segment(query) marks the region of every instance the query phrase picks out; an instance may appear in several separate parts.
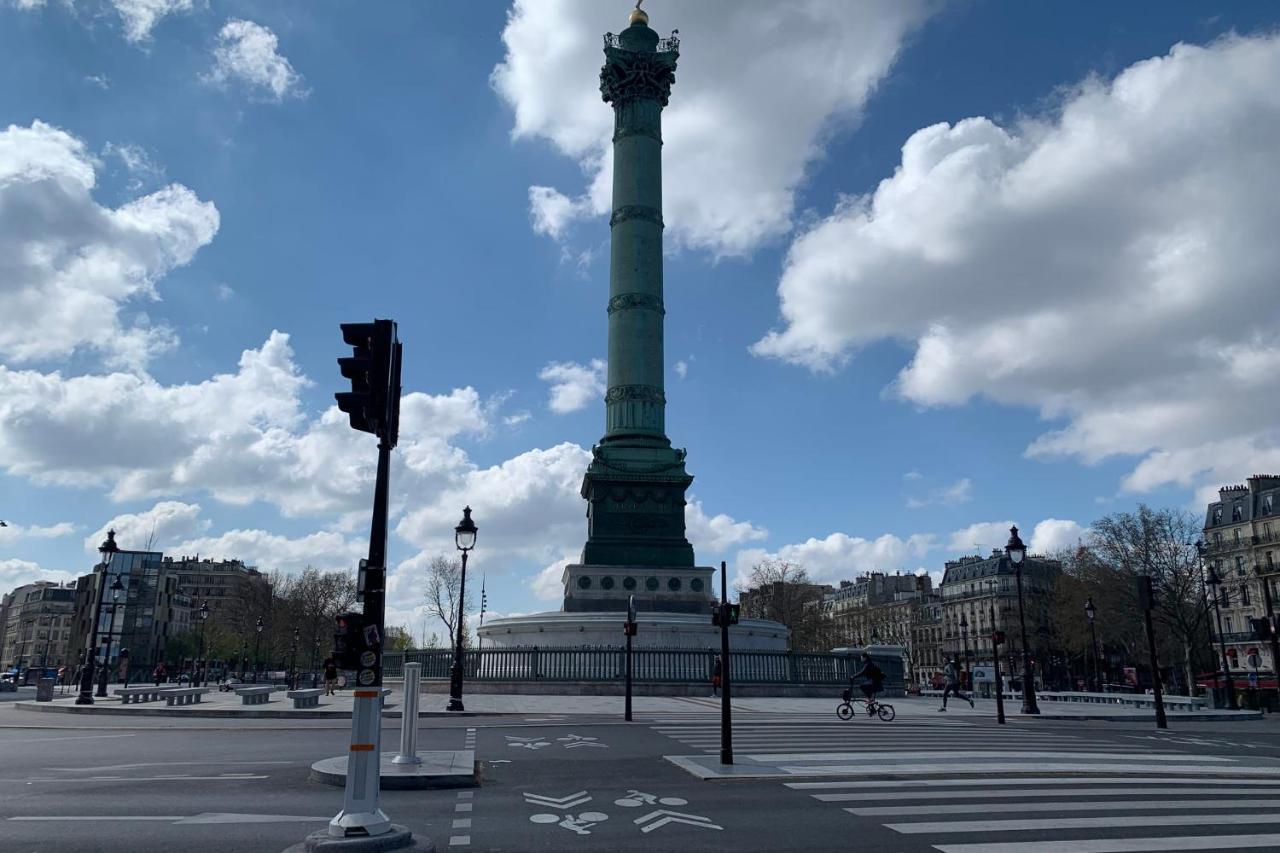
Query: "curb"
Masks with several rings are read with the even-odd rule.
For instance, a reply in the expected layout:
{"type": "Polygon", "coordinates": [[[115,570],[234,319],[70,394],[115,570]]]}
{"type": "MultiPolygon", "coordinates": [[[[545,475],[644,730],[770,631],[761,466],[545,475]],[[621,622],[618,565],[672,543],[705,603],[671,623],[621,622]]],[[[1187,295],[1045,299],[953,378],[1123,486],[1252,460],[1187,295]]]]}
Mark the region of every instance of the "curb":
{"type": "MultiPolygon", "coordinates": [[[[15,702],[11,706],[21,711],[81,715],[144,716],[178,718],[251,719],[297,719],[350,720],[351,711],[266,710],[248,709],[244,710],[212,709],[202,712],[164,708],[141,708],[125,710],[120,706],[99,708],[95,706],[60,706],[43,703],[15,702]]],[[[518,716],[517,712],[479,712],[419,711],[418,718],[452,718],[486,716],[518,716]]],[[[403,713],[399,710],[384,710],[380,716],[384,719],[402,719],[403,713]]]]}
{"type": "MultiPolygon", "coordinates": [[[[1121,717],[1113,715],[1072,715],[1060,714],[1018,715],[1019,719],[1033,720],[1040,719],[1059,721],[1099,721],[1129,723],[1153,722],[1154,718],[1154,711],[1148,714],[1121,717]]],[[[1166,718],[1170,722],[1239,722],[1261,720],[1265,716],[1260,712],[1234,712],[1229,714],[1209,713],[1200,713],[1193,715],[1181,715],[1166,712],[1166,718]]]]}

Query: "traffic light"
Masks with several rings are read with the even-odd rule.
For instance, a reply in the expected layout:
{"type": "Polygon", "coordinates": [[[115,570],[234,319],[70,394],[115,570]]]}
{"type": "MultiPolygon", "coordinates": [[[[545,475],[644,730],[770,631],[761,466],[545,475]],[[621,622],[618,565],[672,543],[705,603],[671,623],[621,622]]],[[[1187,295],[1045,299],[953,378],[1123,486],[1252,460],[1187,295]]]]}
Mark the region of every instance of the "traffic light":
{"type": "Polygon", "coordinates": [[[637,623],[629,621],[624,623],[624,635],[629,636],[637,636],[637,623]]]}
{"type": "Polygon", "coordinates": [[[364,614],[357,612],[342,613],[336,617],[337,630],[334,636],[333,656],[339,669],[356,670],[361,667],[361,655],[366,649],[364,642],[364,614]]]}
{"type": "Polygon", "coordinates": [[[1006,639],[1005,633],[999,630],[993,631],[992,638],[993,644],[998,646],[1004,644],[1006,639]]]}
{"type": "Polygon", "coordinates": [[[338,408],[348,414],[351,428],[388,438],[393,448],[398,440],[401,346],[398,342],[396,324],[391,320],[376,320],[371,323],[346,323],[340,325],[344,341],[354,349],[351,356],[338,359],[341,375],[351,381],[351,391],[335,393],[338,408]]]}
{"type": "Polygon", "coordinates": [[[1252,618],[1250,620],[1256,640],[1269,640],[1274,632],[1274,628],[1269,618],[1264,617],[1252,618]]]}
{"type": "Polygon", "coordinates": [[[712,625],[720,628],[722,624],[722,618],[728,618],[723,624],[730,625],[738,624],[740,616],[740,604],[718,604],[713,606],[712,613],[712,625]]]}

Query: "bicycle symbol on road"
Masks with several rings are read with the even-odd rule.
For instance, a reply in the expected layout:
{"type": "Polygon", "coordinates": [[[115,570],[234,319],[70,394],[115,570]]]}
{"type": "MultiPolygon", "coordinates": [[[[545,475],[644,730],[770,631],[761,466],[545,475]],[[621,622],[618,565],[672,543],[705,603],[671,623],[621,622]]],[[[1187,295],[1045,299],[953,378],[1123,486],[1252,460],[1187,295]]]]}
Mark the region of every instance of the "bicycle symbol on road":
{"type": "Polygon", "coordinates": [[[608,815],[600,812],[583,812],[577,816],[569,815],[558,815],[547,813],[534,814],[530,818],[531,822],[543,824],[557,824],[561,827],[581,835],[591,835],[589,828],[603,821],[608,819],[608,815]]]}
{"type": "Polygon", "coordinates": [[[658,797],[633,789],[629,789],[627,797],[615,801],[616,805],[624,807],[638,807],[644,805],[653,805],[658,804],[668,806],[680,806],[689,804],[687,800],[676,797],[658,797]]]}

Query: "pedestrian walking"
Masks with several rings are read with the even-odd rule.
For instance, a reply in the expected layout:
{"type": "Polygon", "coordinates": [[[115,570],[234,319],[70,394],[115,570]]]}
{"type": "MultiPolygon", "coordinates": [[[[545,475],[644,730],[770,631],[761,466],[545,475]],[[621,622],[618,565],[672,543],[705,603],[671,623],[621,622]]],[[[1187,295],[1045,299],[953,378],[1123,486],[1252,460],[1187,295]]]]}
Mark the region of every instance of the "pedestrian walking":
{"type": "Polygon", "coordinates": [[[336,663],[333,658],[326,658],[323,664],[324,669],[325,695],[335,695],[337,685],[338,673],[336,663]]]}
{"type": "Polygon", "coordinates": [[[167,670],[162,660],[154,668],[152,674],[155,686],[159,686],[167,680],[167,670]]]}
{"type": "Polygon", "coordinates": [[[723,663],[721,655],[717,654],[714,660],[711,679],[713,691],[713,696],[718,696],[722,678],[722,671],[723,663]]]}
{"type": "Polygon", "coordinates": [[[957,661],[954,657],[945,664],[944,673],[945,685],[942,700],[942,705],[938,710],[945,713],[948,695],[954,695],[959,699],[969,702],[970,706],[974,708],[974,703],[972,698],[963,694],[960,688],[960,675],[957,661]]]}

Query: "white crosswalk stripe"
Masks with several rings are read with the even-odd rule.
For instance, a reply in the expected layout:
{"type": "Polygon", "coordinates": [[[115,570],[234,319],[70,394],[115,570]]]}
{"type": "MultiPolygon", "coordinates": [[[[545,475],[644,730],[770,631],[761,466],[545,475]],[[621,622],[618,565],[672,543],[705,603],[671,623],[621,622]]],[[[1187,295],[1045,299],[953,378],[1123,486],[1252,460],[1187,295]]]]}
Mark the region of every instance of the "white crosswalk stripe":
{"type": "MultiPolygon", "coordinates": [[[[947,853],[1154,853],[1160,851],[1280,849],[1280,763],[1268,762],[1263,767],[1237,767],[1210,760],[1214,756],[1176,755],[1155,774],[1127,773],[1135,764],[1132,758],[1115,758],[1109,768],[1116,775],[1011,777],[963,775],[923,779],[800,781],[783,784],[823,804],[836,805],[855,818],[882,821],[884,827],[907,838],[917,839],[918,848],[905,843],[903,849],[929,849],[947,853]],[[1204,773],[1227,770],[1233,775],[1249,769],[1265,771],[1267,778],[1205,778],[1204,773]],[[1149,828],[1141,837],[1119,838],[1100,837],[1133,828],[1149,828]],[[1181,777],[1167,774],[1166,769],[1186,766],[1181,777]]],[[[1092,759],[1080,762],[1076,773],[1093,764],[1092,759]]]]}

